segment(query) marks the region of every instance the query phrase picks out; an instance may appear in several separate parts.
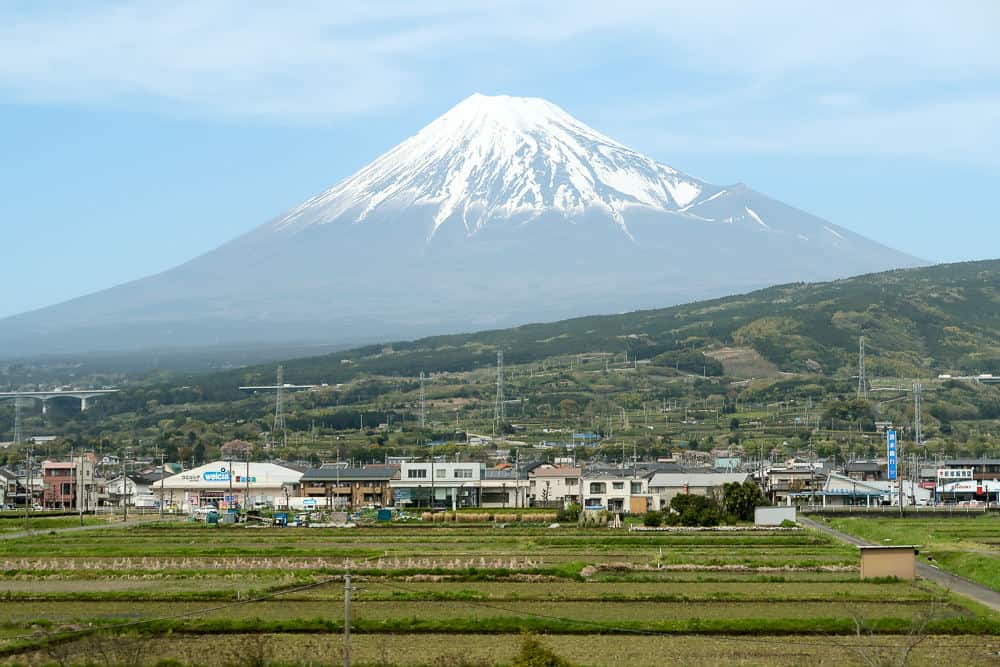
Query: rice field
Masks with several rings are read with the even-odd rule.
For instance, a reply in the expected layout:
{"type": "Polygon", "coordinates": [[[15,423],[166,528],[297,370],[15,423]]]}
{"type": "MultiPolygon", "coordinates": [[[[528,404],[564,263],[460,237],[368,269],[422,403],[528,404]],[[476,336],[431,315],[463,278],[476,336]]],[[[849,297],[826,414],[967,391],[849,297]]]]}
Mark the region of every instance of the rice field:
{"type": "Polygon", "coordinates": [[[908,664],[931,664],[966,644],[979,647],[964,664],[989,664],[990,651],[1000,651],[1000,618],[924,581],[859,581],[857,551],[810,530],[633,532],[599,529],[420,524],[342,529],[272,529],[170,523],[121,529],[49,534],[0,541],[0,664],[207,664],[340,664],[344,611],[344,574],[351,573],[354,664],[459,666],[514,664],[525,632],[571,663],[580,665],[732,664],[872,664],[868,658],[908,653],[908,664]]]}

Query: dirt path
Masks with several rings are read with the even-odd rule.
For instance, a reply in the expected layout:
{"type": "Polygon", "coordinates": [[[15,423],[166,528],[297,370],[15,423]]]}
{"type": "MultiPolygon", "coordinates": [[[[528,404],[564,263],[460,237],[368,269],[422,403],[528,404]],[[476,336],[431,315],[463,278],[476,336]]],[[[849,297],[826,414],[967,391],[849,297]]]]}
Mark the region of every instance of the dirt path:
{"type": "MultiPolygon", "coordinates": [[[[1000,611],[1000,593],[982,585],[918,560],[916,564],[916,572],[920,577],[936,583],[954,592],[965,596],[996,611],[1000,611]]],[[[816,522],[800,515],[797,520],[802,524],[855,546],[873,546],[873,543],[842,532],[816,522]]]]}

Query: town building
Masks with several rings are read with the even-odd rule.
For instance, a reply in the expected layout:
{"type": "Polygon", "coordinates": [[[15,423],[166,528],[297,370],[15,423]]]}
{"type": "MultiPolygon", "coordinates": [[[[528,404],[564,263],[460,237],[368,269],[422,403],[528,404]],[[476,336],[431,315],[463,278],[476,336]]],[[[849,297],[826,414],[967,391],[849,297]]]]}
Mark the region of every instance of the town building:
{"type": "Polygon", "coordinates": [[[581,468],[566,464],[557,465],[543,464],[530,471],[529,478],[528,492],[533,506],[560,508],[570,504],[581,504],[582,472],[581,468]]]}
{"type": "Polygon", "coordinates": [[[780,466],[773,466],[766,470],[763,482],[763,490],[774,504],[785,504],[790,496],[797,494],[810,494],[821,491],[826,481],[826,475],[819,464],[797,460],[791,460],[780,466]]]}
{"type": "Polygon", "coordinates": [[[886,464],[881,463],[874,461],[851,461],[846,464],[844,468],[844,473],[848,478],[860,481],[876,481],[886,479],[886,464]]]}
{"type": "Polygon", "coordinates": [[[718,498],[722,497],[723,486],[728,483],[743,483],[752,477],[749,472],[709,472],[694,471],[677,473],[679,472],[655,473],[649,481],[649,492],[653,499],[653,509],[664,509],[668,508],[673,497],[680,494],[690,494],[707,496],[714,495],[718,498]]]}
{"type": "Polygon", "coordinates": [[[587,510],[604,510],[614,513],[644,514],[652,508],[652,499],[650,495],[649,482],[650,475],[636,475],[627,470],[612,471],[608,470],[594,470],[586,469],[583,474],[582,481],[583,507],[587,510]]]}
{"type": "Polygon", "coordinates": [[[0,508],[16,505],[19,501],[23,503],[23,498],[19,500],[19,490],[22,497],[23,495],[23,488],[19,486],[17,473],[5,468],[0,468],[0,508]]]}
{"type": "Polygon", "coordinates": [[[301,477],[299,495],[308,498],[314,498],[319,501],[318,506],[330,509],[354,509],[362,507],[381,507],[393,504],[393,494],[390,482],[399,477],[399,466],[383,466],[345,467],[334,464],[306,470],[301,477]]]}
{"type": "Polygon", "coordinates": [[[187,512],[201,507],[210,506],[220,509],[271,506],[281,503],[296,495],[303,471],[272,463],[254,462],[234,462],[231,468],[229,461],[216,461],[164,478],[152,487],[153,494],[165,508],[176,509],[187,512]]]}
{"type": "Polygon", "coordinates": [[[401,507],[429,507],[447,509],[452,509],[481,506],[481,482],[484,476],[484,464],[476,462],[431,462],[402,462],[399,477],[389,482],[393,492],[393,503],[401,507]]]}
{"type": "Polygon", "coordinates": [[[53,461],[47,460],[42,463],[42,506],[51,509],[69,509],[85,511],[95,510],[97,503],[98,482],[95,475],[96,459],[92,452],[83,455],[72,457],[70,461],[53,461]]]}
{"type": "Polygon", "coordinates": [[[120,507],[123,503],[131,507],[144,508],[158,508],[158,497],[154,492],[154,488],[165,475],[158,471],[150,473],[131,473],[127,475],[115,477],[105,483],[105,490],[109,504],[120,507]]]}
{"type": "Polygon", "coordinates": [[[530,478],[530,471],[536,464],[516,466],[506,464],[502,464],[494,468],[484,468],[481,483],[481,507],[488,508],[511,508],[535,506],[529,492],[530,478]]]}

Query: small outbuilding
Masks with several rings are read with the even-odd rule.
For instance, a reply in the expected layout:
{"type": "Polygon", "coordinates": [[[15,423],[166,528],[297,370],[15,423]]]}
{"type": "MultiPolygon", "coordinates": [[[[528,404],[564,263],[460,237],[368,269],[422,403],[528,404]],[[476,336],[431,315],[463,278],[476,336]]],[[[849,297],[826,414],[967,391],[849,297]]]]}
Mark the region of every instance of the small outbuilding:
{"type": "Polygon", "coordinates": [[[860,575],[861,579],[889,577],[896,577],[900,579],[911,580],[916,579],[916,557],[918,550],[916,546],[910,545],[886,546],[876,545],[872,546],[860,546],[860,575]]]}
{"type": "Polygon", "coordinates": [[[795,523],[797,519],[795,506],[779,506],[773,507],[767,506],[755,507],[755,526],[765,527],[766,526],[779,526],[786,520],[795,523]]]}

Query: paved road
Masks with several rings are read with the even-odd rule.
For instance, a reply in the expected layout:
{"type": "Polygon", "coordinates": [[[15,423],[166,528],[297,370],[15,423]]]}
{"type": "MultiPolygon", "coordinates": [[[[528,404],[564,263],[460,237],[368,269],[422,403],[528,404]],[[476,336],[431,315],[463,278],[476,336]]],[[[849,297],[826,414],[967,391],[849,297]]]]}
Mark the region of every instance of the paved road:
{"type": "MultiPolygon", "coordinates": [[[[996,611],[1000,611],[1000,593],[991,589],[918,560],[916,564],[916,572],[920,577],[934,582],[954,592],[965,596],[996,611]]],[[[799,515],[798,519],[800,523],[855,546],[872,546],[873,543],[842,532],[799,515]]]]}

